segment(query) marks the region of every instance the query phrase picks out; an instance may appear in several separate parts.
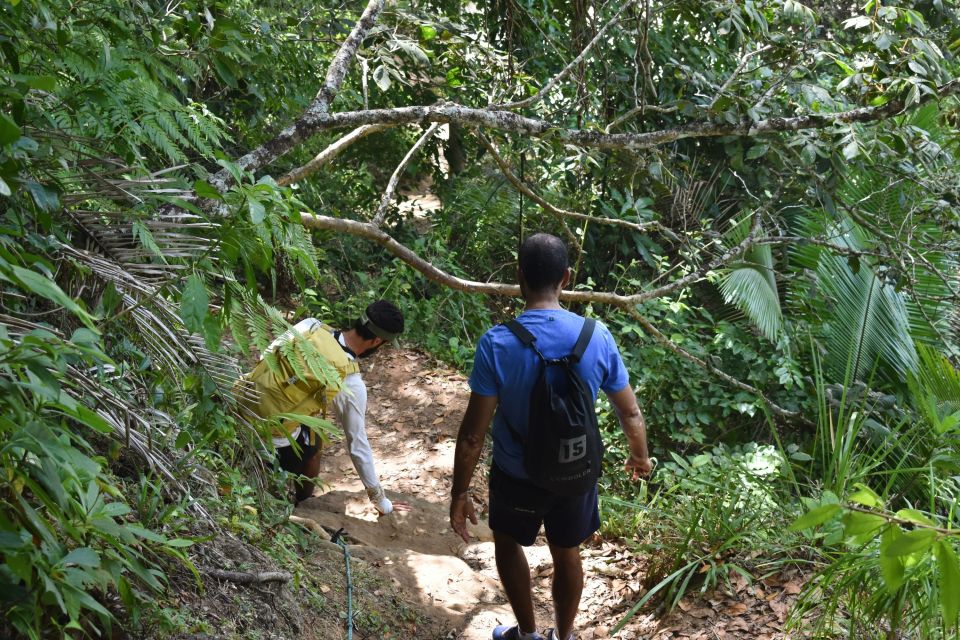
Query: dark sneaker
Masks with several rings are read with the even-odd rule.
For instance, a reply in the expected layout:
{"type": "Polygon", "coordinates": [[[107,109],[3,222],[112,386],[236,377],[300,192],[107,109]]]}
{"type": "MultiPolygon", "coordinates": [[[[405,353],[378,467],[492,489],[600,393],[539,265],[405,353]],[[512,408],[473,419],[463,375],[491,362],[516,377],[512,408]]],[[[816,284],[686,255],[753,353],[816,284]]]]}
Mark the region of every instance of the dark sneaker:
{"type": "MultiPolygon", "coordinates": [[[[550,628],[546,632],[546,640],[560,640],[559,637],[556,633],[555,629],[550,628]]],[[[574,636],[572,633],[568,640],[574,640],[574,636]]]]}
{"type": "MultiPolygon", "coordinates": [[[[492,636],[493,640],[520,640],[522,636],[520,631],[518,625],[509,626],[507,625],[498,625],[493,631],[492,636]]],[[[547,640],[540,634],[535,631],[531,637],[530,635],[531,640],[547,640]]]]}

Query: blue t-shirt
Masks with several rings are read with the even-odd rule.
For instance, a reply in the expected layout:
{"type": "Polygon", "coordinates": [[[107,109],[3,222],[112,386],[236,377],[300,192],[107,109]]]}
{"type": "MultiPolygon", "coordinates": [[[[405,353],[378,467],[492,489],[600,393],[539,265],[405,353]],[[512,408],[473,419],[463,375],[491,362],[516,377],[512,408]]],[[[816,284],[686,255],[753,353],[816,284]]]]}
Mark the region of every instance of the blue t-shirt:
{"type": "MultiPolygon", "coordinates": [[[[526,347],[506,326],[498,325],[485,332],[478,343],[473,370],[469,380],[470,389],[477,395],[498,397],[498,406],[493,421],[494,461],[501,470],[514,477],[524,479],[528,477],[523,467],[523,452],[521,444],[510,431],[508,423],[522,438],[526,438],[530,393],[543,366],[532,348],[526,347]]],[[[608,329],[598,322],[590,342],[576,369],[595,399],[599,388],[610,394],[624,389],[628,383],[628,375],[618,350],[608,329]]],[[[545,358],[560,358],[572,352],[585,320],[580,316],[562,309],[527,310],[516,319],[536,337],[536,344],[545,358]]]]}

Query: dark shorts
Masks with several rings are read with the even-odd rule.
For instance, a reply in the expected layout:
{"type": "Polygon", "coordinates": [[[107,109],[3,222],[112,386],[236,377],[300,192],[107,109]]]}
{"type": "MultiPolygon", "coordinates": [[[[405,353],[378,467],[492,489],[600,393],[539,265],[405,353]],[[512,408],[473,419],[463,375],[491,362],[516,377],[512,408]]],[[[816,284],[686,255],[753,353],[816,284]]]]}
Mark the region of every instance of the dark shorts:
{"type": "Polygon", "coordinates": [[[542,525],[549,543],[554,546],[564,548],[577,547],[600,528],[597,487],[580,496],[571,497],[554,494],[527,481],[515,478],[502,471],[494,464],[491,468],[489,483],[489,526],[493,531],[511,536],[522,546],[533,545],[542,525]]]}
{"type": "Polygon", "coordinates": [[[281,468],[291,473],[303,475],[305,467],[305,462],[311,458],[320,447],[320,438],[313,438],[314,444],[309,444],[310,436],[310,430],[303,426],[300,433],[295,440],[298,446],[299,450],[295,450],[294,446],[290,445],[277,448],[277,459],[281,468]]]}

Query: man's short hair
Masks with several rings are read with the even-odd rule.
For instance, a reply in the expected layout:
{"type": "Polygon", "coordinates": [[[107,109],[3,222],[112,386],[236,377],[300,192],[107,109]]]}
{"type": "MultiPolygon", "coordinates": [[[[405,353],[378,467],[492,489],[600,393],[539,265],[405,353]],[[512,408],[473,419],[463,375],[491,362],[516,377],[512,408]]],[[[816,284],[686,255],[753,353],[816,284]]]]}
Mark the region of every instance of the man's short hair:
{"type": "Polygon", "coordinates": [[[379,300],[368,305],[363,315],[355,321],[354,328],[361,338],[368,340],[378,337],[390,341],[404,331],[404,320],[403,315],[399,308],[391,302],[386,300],[379,300]]]}
{"type": "Polygon", "coordinates": [[[534,292],[542,292],[554,289],[560,284],[569,266],[567,247],[558,237],[545,233],[538,233],[526,238],[521,245],[518,258],[520,270],[529,289],[534,292]]]}

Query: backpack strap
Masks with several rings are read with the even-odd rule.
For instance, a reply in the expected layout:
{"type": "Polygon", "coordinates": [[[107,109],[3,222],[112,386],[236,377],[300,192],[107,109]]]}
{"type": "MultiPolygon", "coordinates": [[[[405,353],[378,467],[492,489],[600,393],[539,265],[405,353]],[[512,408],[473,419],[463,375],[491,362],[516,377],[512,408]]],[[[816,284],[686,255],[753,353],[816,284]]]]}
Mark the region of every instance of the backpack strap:
{"type": "Polygon", "coordinates": [[[587,347],[592,337],[596,324],[596,320],[592,318],[586,318],[573,351],[569,357],[571,362],[575,364],[579,362],[584,354],[587,347]]]}
{"type": "Polygon", "coordinates": [[[504,323],[507,328],[526,346],[531,346],[536,340],[535,336],[522,324],[518,320],[514,319],[504,323]]]}

